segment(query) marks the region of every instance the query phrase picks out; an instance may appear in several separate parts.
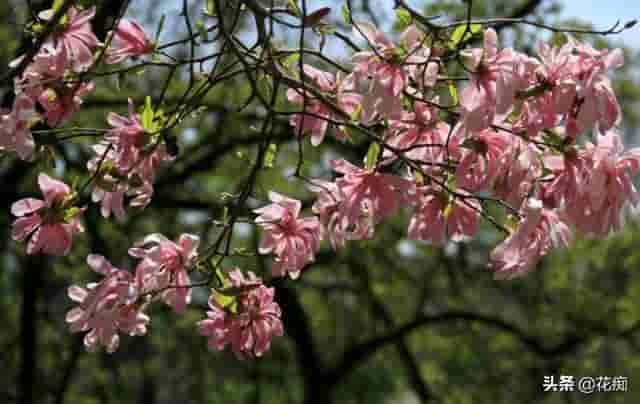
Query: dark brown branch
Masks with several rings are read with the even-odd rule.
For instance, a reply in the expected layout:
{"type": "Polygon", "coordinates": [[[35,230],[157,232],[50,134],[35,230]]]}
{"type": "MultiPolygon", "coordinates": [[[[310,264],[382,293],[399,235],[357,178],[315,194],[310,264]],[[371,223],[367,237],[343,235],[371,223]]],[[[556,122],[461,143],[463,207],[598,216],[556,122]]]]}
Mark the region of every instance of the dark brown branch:
{"type": "Polygon", "coordinates": [[[585,338],[573,335],[568,336],[564,342],[552,347],[547,347],[537,339],[518,327],[501,319],[471,312],[457,311],[451,311],[433,315],[423,315],[410,322],[405,324],[386,334],[373,338],[368,341],[355,345],[344,353],[342,361],[328,374],[328,384],[332,385],[338,382],[342,377],[379,350],[390,343],[394,343],[399,339],[428,324],[436,324],[462,320],[482,324],[510,334],[515,337],[532,352],[544,358],[548,358],[572,352],[584,342],[585,338]]]}
{"type": "MultiPolygon", "coordinates": [[[[514,19],[522,18],[526,17],[535,12],[536,8],[542,4],[542,0],[527,0],[515,9],[510,16],[510,18],[516,18],[514,19]]],[[[499,31],[504,28],[509,27],[513,25],[513,23],[504,21],[506,22],[499,23],[493,26],[496,31],[499,31]]]]}

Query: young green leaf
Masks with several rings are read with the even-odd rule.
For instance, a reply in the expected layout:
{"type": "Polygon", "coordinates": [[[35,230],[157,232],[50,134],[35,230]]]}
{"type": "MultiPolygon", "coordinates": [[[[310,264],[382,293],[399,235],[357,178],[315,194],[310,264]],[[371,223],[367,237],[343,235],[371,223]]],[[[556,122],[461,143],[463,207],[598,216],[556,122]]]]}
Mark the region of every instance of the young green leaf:
{"type": "Polygon", "coordinates": [[[205,10],[207,15],[211,16],[215,16],[216,10],[215,4],[215,0],[207,0],[206,3],[206,8],[205,10]]]}
{"type": "Polygon", "coordinates": [[[457,27],[453,32],[451,36],[451,41],[454,47],[459,45],[459,44],[468,40],[474,35],[482,31],[482,24],[470,24],[467,30],[467,25],[462,25],[457,27]]]}
{"type": "Polygon", "coordinates": [[[153,124],[154,112],[151,101],[151,97],[147,96],[145,99],[145,105],[141,116],[142,124],[143,128],[149,132],[153,132],[153,124]]]}
{"type": "Polygon", "coordinates": [[[273,143],[270,143],[266,151],[263,161],[263,166],[266,168],[271,168],[273,167],[278,148],[277,144],[273,143]]]}
{"type": "Polygon", "coordinates": [[[341,12],[343,17],[346,24],[350,25],[351,23],[351,17],[349,9],[347,5],[345,4],[344,4],[341,9],[341,12]]]}
{"type": "Polygon", "coordinates": [[[366,169],[371,170],[375,168],[377,164],[381,149],[380,145],[376,142],[372,142],[370,146],[367,153],[366,158],[366,169]]]}
{"type": "Polygon", "coordinates": [[[394,29],[401,31],[408,27],[412,22],[412,18],[410,13],[406,9],[402,8],[396,8],[396,19],[394,23],[394,29]]]}
{"type": "Polygon", "coordinates": [[[52,7],[52,10],[55,12],[63,6],[65,2],[65,0],[54,0],[52,7]]]}
{"type": "Polygon", "coordinates": [[[459,102],[458,91],[456,86],[453,81],[449,81],[448,84],[448,88],[451,99],[454,105],[457,105],[459,102]]]}
{"type": "Polygon", "coordinates": [[[208,41],[208,33],[206,29],[204,21],[200,20],[199,19],[196,23],[196,27],[199,33],[201,40],[206,41],[208,41]]]}

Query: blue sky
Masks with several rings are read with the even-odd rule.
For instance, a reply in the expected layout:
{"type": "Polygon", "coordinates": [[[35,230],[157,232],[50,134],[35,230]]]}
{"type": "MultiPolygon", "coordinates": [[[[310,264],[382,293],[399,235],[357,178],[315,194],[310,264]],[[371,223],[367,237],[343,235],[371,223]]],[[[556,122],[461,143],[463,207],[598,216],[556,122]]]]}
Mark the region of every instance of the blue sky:
{"type": "MultiPolygon", "coordinates": [[[[598,0],[594,1],[576,0],[563,0],[564,9],[562,15],[565,17],[575,17],[586,20],[592,21],[595,26],[599,29],[605,29],[611,26],[619,19],[624,23],[633,19],[640,19],[640,0],[598,0]]],[[[616,36],[625,43],[640,50],[640,23],[634,27],[616,36]]]]}

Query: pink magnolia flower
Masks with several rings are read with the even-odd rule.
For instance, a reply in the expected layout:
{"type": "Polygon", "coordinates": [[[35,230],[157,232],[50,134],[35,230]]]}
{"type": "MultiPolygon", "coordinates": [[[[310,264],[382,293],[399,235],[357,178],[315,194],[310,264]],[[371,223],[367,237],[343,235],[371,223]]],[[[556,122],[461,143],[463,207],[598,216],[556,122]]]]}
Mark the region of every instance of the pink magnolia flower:
{"type": "MultiPolygon", "coordinates": [[[[49,126],[54,126],[65,123],[79,110],[82,103],[82,97],[90,93],[95,87],[94,82],[81,82],[75,81],[65,82],[65,73],[71,61],[63,49],[56,48],[51,44],[44,44],[39,52],[20,78],[16,80],[15,87],[39,103],[44,110],[44,115],[49,126]]],[[[16,60],[14,64],[20,61],[16,60]]]]}
{"type": "MultiPolygon", "coordinates": [[[[385,143],[394,149],[385,148],[383,155],[385,163],[396,160],[398,153],[420,165],[425,172],[432,173],[437,172],[441,169],[438,165],[444,163],[447,155],[445,151],[448,145],[450,151],[456,147],[455,141],[448,142],[450,128],[448,124],[438,120],[436,112],[424,102],[414,102],[414,112],[404,112],[400,120],[390,120],[390,128],[385,135],[385,143]]],[[[438,102],[437,97],[434,102],[438,102]]]]}
{"type": "Polygon", "coordinates": [[[408,237],[413,240],[429,241],[436,246],[442,245],[447,236],[454,242],[462,241],[473,236],[478,232],[481,207],[477,200],[473,199],[471,195],[463,200],[459,197],[449,195],[438,187],[421,186],[416,189],[416,193],[411,199],[415,207],[408,228],[408,237]]]}
{"type": "MultiPolygon", "coordinates": [[[[310,132],[312,145],[316,146],[322,143],[329,125],[328,120],[340,122],[344,121],[344,117],[332,109],[322,101],[309,92],[290,88],[287,92],[287,99],[291,102],[304,107],[306,114],[295,114],[291,116],[290,123],[295,129],[296,134],[303,135],[310,132]]],[[[344,77],[339,73],[334,77],[329,73],[320,70],[308,65],[303,65],[303,73],[313,81],[317,88],[329,98],[335,100],[335,106],[348,115],[352,115],[358,110],[362,97],[354,92],[354,84],[352,74],[344,77]]],[[[346,136],[344,129],[339,125],[335,136],[340,140],[344,140],[346,136]]]]}
{"type": "Polygon", "coordinates": [[[511,279],[525,274],[531,271],[540,258],[544,256],[553,248],[568,245],[570,237],[570,230],[555,212],[543,208],[542,200],[530,199],[525,204],[522,210],[523,218],[516,229],[499,245],[492,252],[490,258],[490,267],[494,272],[495,279],[511,279]]]}
{"type": "Polygon", "coordinates": [[[102,143],[91,146],[95,154],[87,164],[87,168],[92,175],[96,175],[92,192],[91,198],[94,203],[100,202],[102,217],[109,218],[113,213],[120,222],[125,219],[125,197],[130,196],[129,205],[143,208],[147,206],[153,194],[153,185],[148,181],[144,181],[136,171],[125,172],[120,169],[117,162],[119,157],[113,147],[102,143]],[[99,168],[99,173],[95,173],[99,168]]]}
{"type": "Polygon", "coordinates": [[[493,124],[497,114],[500,120],[509,113],[512,107],[515,93],[513,72],[516,58],[511,48],[498,51],[497,43],[498,39],[495,31],[489,27],[484,34],[484,45],[482,49],[476,48],[464,52],[464,56],[468,59],[471,72],[470,83],[461,91],[460,96],[461,114],[465,127],[473,132],[484,130],[493,124]]]}
{"type": "Polygon", "coordinates": [[[112,112],[108,114],[107,121],[112,128],[105,137],[106,141],[114,145],[118,159],[117,164],[120,169],[126,172],[136,165],[142,149],[147,145],[148,139],[139,117],[135,110],[135,106],[132,99],[128,98],[128,108],[129,116],[125,117],[112,112]]]}
{"type": "Polygon", "coordinates": [[[6,150],[15,151],[18,156],[23,160],[32,160],[35,149],[35,143],[29,127],[30,121],[38,117],[33,100],[25,94],[18,94],[14,101],[12,110],[5,114],[0,113],[0,150],[6,150]]]}
{"type": "Polygon", "coordinates": [[[343,247],[348,237],[347,229],[343,228],[339,206],[344,201],[344,196],[338,186],[333,182],[318,180],[315,180],[306,186],[312,192],[318,194],[317,198],[312,207],[313,213],[318,214],[320,223],[323,231],[323,237],[327,237],[334,251],[339,247],[343,247]]]}
{"type": "Polygon", "coordinates": [[[301,202],[297,200],[288,198],[270,190],[269,198],[273,203],[253,211],[259,215],[255,220],[258,225],[264,229],[265,233],[264,238],[260,241],[259,252],[263,254],[274,253],[276,257],[272,271],[275,276],[283,276],[287,274],[294,279],[298,277],[301,270],[306,264],[314,261],[315,255],[320,248],[321,230],[317,217],[298,218],[301,207],[301,202]]]}
{"type": "Polygon", "coordinates": [[[547,207],[559,207],[563,204],[571,204],[581,195],[586,191],[587,177],[591,163],[588,157],[584,153],[580,153],[574,149],[570,149],[563,155],[554,155],[548,154],[543,157],[544,167],[551,171],[552,177],[546,179],[550,180],[541,184],[541,197],[547,207]]]}
{"type": "MultiPolygon", "coordinates": [[[[507,133],[502,131],[495,131],[491,129],[485,129],[466,138],[462,144],[461,152],[462,156],[460,161],[456,169],[456,185],[472,192],[485,190],[492,186],[493,182],[503,173],[506,167],[505,161],[508,157],[513,139],[513,135],[507,133]]],[[[465,129],[459,124],[458,129],[454,129],[455,133],[465,129]]]]}
{"type": "Polygon", "coordinates": [[[542,176],[542,166],[539,159],[539,156],[533,145],[523,140],[515,140],[511,151],[504,160],[505,168],[502,175],[496,177],[494,184],[494,195],[515,209],[520,207],[525,199],[531,195],[534,191],[534,185],[537,179],[542,176]]]}
{"type": "Polygon", "coordinates": [[[259,279],[251,271],[246,279],[238,268],[228,274],[233,287],[239,291],[235,297],[236,307],[232,309],[221,305],[216,298],[215,291],[209,300],[210,311],[207,312],[207,319],[202,320],[197,323],[200,335],[208,337],[208,349],[220,351],[229,345],[236,356],[240,358],[260,356],[270,348],[270,343],[274,336],[282,336],[284,331],[281,319],[281,310],[279,306],[274,300],[274,288],[266,288],[259,279]]]}
{"type": "Polygon", "coordinates": [[[79,111],[83,102],[82,98],[93,91],[96,85],[92,82],[79,83],[64,85],[56,88],[50,87],[41,92],[37,99],[39,103],[44,109],[47,122],[50,126],[55,126],[63,124],[69,121],[73,114],[79,111]]]}
{"type": "Polygon", "coordinates": [[[550,97],[546,104],[548,110],[558,114],[563,115],[567,113],[571,107],[576,95],[576,82],[571,70],[572,63],[571,53],[573,48],[569,44],[559,47],[550,47],[547,43],[540,42],[538,46],[538,55],[542,63],[536,71],[536,75],[538,79],[538,85],[541,85],[545,91],[550,97]]]}
{"type": "Polygon", "coordinates": [[[605,132],[612,128],[618,120],[620,115],[620,107],[618,103],[609,78],[604,75],[605,71],[619,68],[624,65],[624,56],[621,49],[615,49],[611,51],[600,51],[595,49],[588,44],[582,44],[570,37],[569,42],[573,45],[573,49],[576,54],[575,61],[572,65],[574,77],[578,83],[577,96],[567,123],[567,131],[569,135],[574,136],[579,133],[591,129],[598,122],[600,132],[605,132]]]}
{"type": "Polygon", "coordinates": [[[339,207],[341,214],[342,226],[348,229],[362,226],[369,238],[373,235],[373,226],[396,213],[407,199],[407,195],[413,189],[413,183],[401,177],[385,173],[380,173],[374,170],[362,169],[344,160],[334,160],[332,163],[334,171],[344,175],[336,180],[336,184],[344,195],[344,200],[339,207]]]}
{"type": "Polygon", "coordinates": [[[111,64],[118,63],[129,57],[136,57],[153,53],[155,45],[147,36],[143,29],[137,22],[125,19],[121,19],[116,29],[110,46],[107,53],[106,63],[111,64]]]}
{"type": "Polygon", "coordinates": [[[27,254],[33,255],[41,252],[48,255],[63,256],[68,254],[72,246],[73,235],[83,231],[79,218],[83,210],[73,206],[74,195],[69,187],[62,182],[53,179],[41,172],[38,178],[39,186],[44,196],[44,200],[29,198],[22,199],[14,203],[11,208],[12,215],[19,217],[13,222],[12,238],[17,241],[23,241],[28,238],[27,254]]]}
{"type": "Polygon", "coordinates": [[[88,255],[87,264],[96,272],[104,276],[100,282],[88,284],[86,288],[75,285],[69,287],[68,296],[79,305],[68,312],[66,316],[66,322],[70,324],[71,333],[89,331],[84,338],[84,345],[88,351],[93,352],[101,345],[105,347],[107,352],[112,353],[119,347],[119,331],[131,335],[144,335],[147,331],[146,327],[150,320],[143,311],[146,305],[137,303],[138,294],[132,274],[127,271],[115,267],[101,255],[88,255]]]}
{"type": "Polygon", "coordinates": [[[354,25],[354,33],[365,37],[369,45],[375,49],[374,51],[366,51],[358,52],[352,56],[352,60],[355,65],[355,72],[360,75],[369,75],[382,84],[388,95],[398,97],[407,85],[408,74],[403,65],[409,65],[415,67],[420,64],[427,62],[429,56],[424,54],[420,32],[415,25],[409,26],[401,35],[400,39],[401,45],[397,47],[370,23],[362,22],[354,25]]]}
{"type": "Polygon", "coordinates": [[[640,170],[640,147],[625,152],[620,136],[613,130],[597,135],[597,145],[588,143],[585,153],[591,161],[591,165],[587,171],[583,192],[579,193],[567,206],[566,213],[576,227],[587,233],[601,236],[605,236],[612,230],[619,230],[621,226],[621,210],[627,200],[636,206],[640,201],[640,197],[633,183],[633,178],[640,170]]]}
{"type": "Polygon", "coordinates": [[[188,273],[188,267],[192,265],[197,255],[197,250],[199,243],[199,237],[189,234],[182,234],[177,243],[171,241],[161,234],[151,234],[128,251],[130,255],[141,260],[136,269],[136,284],[140,293],[158,293],[160,297],[165,303],[173,308],[176,313],[182,314],[190,302],[191,296],[191,284],[188,273]]]}
{"type": "Polygon", "coordinates": [[[105,142],[113,144],[115,165],[121,176],[128,177],[135,177],[138,182],[153,184],[154,180],[161,163],[165,161],[172,161],[175,157],[168,154],[165,143],[159,143],[146,133],[141,123],[139,115],[135,111],[133,101],[129,98],[129,116],[125,117],[114,113],[108,114],[108,122],[112,127],[105,137],[105,142]]]}
{"type": "Polygon", "coordinates": [[[357,52],[352,57],[354,69],[355,80],[363,86],[364,82],[369,81],[368,88],[363,92],[362,117],[364,122],[370,121],[376,114],[381,117],[394,118],[399,116],[402,111],[402,93],[408,86],[408,79],[412,76],[422,86],[433,85],[437,76],[437,63],[429,63],[429,49],[423,46],[422,35],[415,25],[411,25],[401,34],[399,47],[395,45],[372,25],[368,23],[363,22],[354,24],[354,33],[364,36],[369,44],[375,50],[357,52]]]}
{"type": "MultiPolygon", "coordinates": [[[[58,50],[66,54],[74,71],[79,72],[91,66],[93,59],[93,50],[98,47],[100,43],[92,31],[90,22],[93,18],[95,14],[95,7],[85,10],[80,11],[72,5],[67,12],[64,23],[64,29],[56,32],[49,40],[58,50]]],[[[43,11],[39,15],[40,18],[47,21],[53,17],[54,13],[53,9],[43,11]]]]}

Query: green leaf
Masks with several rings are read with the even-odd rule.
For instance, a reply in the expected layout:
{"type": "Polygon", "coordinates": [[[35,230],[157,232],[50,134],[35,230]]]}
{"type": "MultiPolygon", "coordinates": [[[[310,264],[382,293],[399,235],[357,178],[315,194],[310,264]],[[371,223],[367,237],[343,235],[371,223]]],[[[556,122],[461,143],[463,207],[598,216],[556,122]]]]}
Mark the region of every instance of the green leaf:
{"type": "Polygon", "coordinates": [[[467,25],[462,25],[456,28],[453,32],[451,36],[451,40],[454,46],[458,46],[459,44],[468,40],[474,35],[475,35],[482,31],[482,24],[470,24],[467,30],[467,25]]]}
{"type": "Polygon", "coordinates": [[[417,171],[415,173],[415,182],[419,185],[423,185],[425,181],[424,182],[424,177],[422,173],[423,172],[417,171]]]}
{"type": "Polygon", "coordinates": [[[348,4],[344,4],[341,9],[341,12],[344,19],[345,23],[350,25],[351,23],[351,17],[349,9],[347,5],[348,4]]]}
{"type": "Polygon", "coordinates": [[[223,294],[217,291],[213,291],[212,296],[216,303],[221,307],[233,313],[237,313],[237,299],[233,296],[223,294]]]}
{"type": "Polygon", "coordinates": [[[208,14],[210,16],[215,16],[216,10],[215,4],[215,0],[207,0],[206,5],[206,10],[205,8],[206,14],[208,14]]]}
{"type": "Polygon", "coordinates": [[[402,8],[396,8],[396,19],[394,23],[394,29],[399,31],[403,30],[407,27],[412,23],[412,17],[410,13],[406,9],[402,8]]]}
{"type": "Polygon", "coordinates": [[[459,103],[458,91],[456,86],[454,82],[449,80],[448,84],[448,88],[453,104],[456,105],[459,103]]]}
{"type": "Polygon", "coordinates": [[[142,120],[142,124],[143,128],[149,132],[153,132],[154,127],[153,120],[154,116],[154,112],[151,101],[151,97],[147,96],[145,99],[145,105],[141,116],[142,120]]]}
{"type": "Polygon", "coordinates": [[[271,168],[273,167],[278,148],[277,144],[273,143],[270,143],[266,151],[263,161],[263,166],[266,168],[271,168]]]}
{"type": "Polygon", "coordinates": [[[65,0],[54,0],[53,3],[52,8],[54,12],[54,13],[59,9],[65,4],[65,0]]]}
{"type": "Polygon", "coordinates": [[[81,209],[78,207],[72,207],[70,208],[65,210],[64,213],[64,220],[65,222],[69,222],[72,219],[78,214],[80,213],[81,209]]]}
{"type": "Polygon", "coordinates": [[[196,27],[199,33],[202,40],[204,41],[208,41],[208,33],[206,29],[204,21],[200,20],[199,19],[196,23],[196,27]]]}
{"type": "Polygon", "coordinates": [[[367,153],[366,158],[366,169],[371,170],[375,168],[377,164],[381,149],[380,145],[376,142],[372,142],[370,146],[367,153]]]}
{"type": "Polygon", "coordinates": [[[297,0],[288,0],[287,8],[296,16],[298,16],[298,17],[302,15],[302,11],[299,6],[297,2],[297,0]]]}

